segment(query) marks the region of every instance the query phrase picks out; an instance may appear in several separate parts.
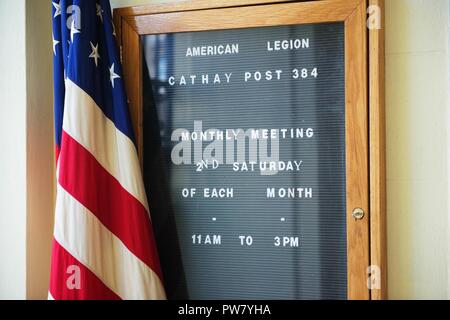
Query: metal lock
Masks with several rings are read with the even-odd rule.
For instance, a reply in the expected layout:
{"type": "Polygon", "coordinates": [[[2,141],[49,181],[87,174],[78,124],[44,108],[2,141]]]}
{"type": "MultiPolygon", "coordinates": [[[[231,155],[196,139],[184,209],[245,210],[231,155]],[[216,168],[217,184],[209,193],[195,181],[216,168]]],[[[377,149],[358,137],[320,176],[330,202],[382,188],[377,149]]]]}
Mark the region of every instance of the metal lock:
{"type": "Polygon", "coordinates": [[[359,208],[355,208],[352,213],[353,218],[357,219],[355,220],[360,220],[364,217],[365,213],[363,209],[359,208]]]}

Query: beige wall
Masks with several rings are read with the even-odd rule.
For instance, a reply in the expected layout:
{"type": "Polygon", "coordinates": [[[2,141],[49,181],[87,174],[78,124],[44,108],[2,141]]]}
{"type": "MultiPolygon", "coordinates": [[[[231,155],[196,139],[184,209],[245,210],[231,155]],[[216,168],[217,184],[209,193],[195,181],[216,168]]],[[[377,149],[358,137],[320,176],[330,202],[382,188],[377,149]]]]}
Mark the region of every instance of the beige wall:
{"type": "Polygon", "coordinates": [[[26,245],[27,255],[26,273],[27,277],[27,299],[33,299],[46,298],[49,284],[51,245],[53,230],[53,213],[54,193],[52,192],[55,178],[53,131],[53,91],[52,82],[53,78],[52,67],[52,23],[50,16],[51,0],[27,0],[26,5],[26,36],[27,44],[26,48],[27,76],[27,209],[27,241],[26,245]]]}
{"type": "Polygon", "coordinates": [[[0,37],[1,41],[0,50],[0,138],[0,189],[0,299],[11,298],[24,298],[26,293],[25,266],[26,256],[25,246],[26,232],[26,95],[25,38],[25,0],[0,0],[0,37]]]}
{"type": "Polygon", "coordinates": [[[449,15],[448,0],[387,0],[386,5],[386,91],[387,113],[387,181],[389,298],[413,299],[448,299],[448,219],[449,215],[448,162],[449,139],[448,134],[449,121],[448,78],[448,31],[449,15]]]}
{"type": "Polygon", "coordinates": [[[0,32],[3,45],[0,48],[0,119],[0,178],[0,298],[29,299],[46,298],[49,280],[49,271],[53,217],[53,192],[54,170],[53,141],[52,68],[51,25],[50,12],[51,0],[16,1],[0,0],[0,32]]]}

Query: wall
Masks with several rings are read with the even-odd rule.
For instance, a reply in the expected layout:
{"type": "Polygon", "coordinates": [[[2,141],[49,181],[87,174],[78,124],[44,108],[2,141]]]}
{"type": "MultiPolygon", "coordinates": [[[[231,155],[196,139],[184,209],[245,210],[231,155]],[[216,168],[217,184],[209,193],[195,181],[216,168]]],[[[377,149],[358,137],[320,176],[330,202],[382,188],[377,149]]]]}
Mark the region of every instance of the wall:
{"type": "Polygon", "coordinates": [[[389,297],[395,299],[447,299],[448,279],[447,271],[449,198],[448,181],[448,151],[449,145],[448,130],[449,122],[448,103],[448,27],[449,15],[448,0],[387,0],[386,5],[386,85],[387,131],[387,196],[388,224],[388,269],[389,297]]]}
{"type": "Polygon", "coordinates": [[[47,298],[50,271],[51,245],[53,231],[54,189],[55,170],[53,134],[53,89],[52,85],[53,75],[52,37],[51,0],[28,0],[26,4],[26,39],[27,91],[27,227],[27,241],[26,245],[27,255],[26,273],[27,279],[27,299],[43,299],[47,298]]]}
{"type": "Polygon", "coordinates": [[[26,294],[25,269],[26,254],[25,250],[26,228],[26,136],[26,81],[25,58],[25,0],[0,0],[0,28],[2,45],[0,45],[0,102],[0,156],[0,299],[24,299],[26,294]]]}
{"type": "Polygon", "coordinates": [[[0,0],[0,29],[3,44],[0,49],[0,135],[0,182],[0,299],[45,299],[48,291],[54,196],[53,188],[54,180],[52,87],[51,4],[50,0],[16,1],[0,0]]]}
{"type": "MultiPolygon", "coordinates": [[[[448,82],[448,29],[449,15],[448,0],[386,0],[386,61],[387,149],[388,274],[389,297],[393,299],[444,299],[448,297],[449,278],[447,269],[449,252],[448,235],[448,219],[449,215],[448,160],[449,138],[448,133],[449,117],[448,82]]],[[[151,3],[147,0],[111,0],[113,7],[118,7],[151,3]]]]}

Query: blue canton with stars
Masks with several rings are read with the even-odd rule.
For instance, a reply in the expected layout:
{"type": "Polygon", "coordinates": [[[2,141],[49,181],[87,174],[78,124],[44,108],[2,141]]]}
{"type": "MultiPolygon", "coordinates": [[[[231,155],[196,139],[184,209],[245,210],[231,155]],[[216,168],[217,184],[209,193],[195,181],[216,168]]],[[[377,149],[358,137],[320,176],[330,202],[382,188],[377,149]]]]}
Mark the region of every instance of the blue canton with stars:
{"type": "Polygon", "coordinates": [[[65,87],[65,78],[67,77],[89,95],[102,110],[105,115],[115,124],[116,128],[126,135],[134,142],[134,136],[130,120],[128,107],[125,93],[118,48],[115,38],[116,34],[114,28],[109,0],[61,0],[52,2],[53,36],[55,126],[56,141],[57,147],[61,148],[61,138],[64,109],[65,87]]]}

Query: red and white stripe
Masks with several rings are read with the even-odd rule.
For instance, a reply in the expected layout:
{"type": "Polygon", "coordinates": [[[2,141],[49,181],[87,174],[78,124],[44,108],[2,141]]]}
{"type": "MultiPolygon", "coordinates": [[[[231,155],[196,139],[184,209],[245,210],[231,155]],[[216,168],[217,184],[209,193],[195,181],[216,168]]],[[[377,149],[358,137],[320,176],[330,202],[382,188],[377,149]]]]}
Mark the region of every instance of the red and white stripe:
{"type": "Polygon", "coordinates": [[[49,299],[165,299],[161,271],[136,149],[132,141],[115,127],[114,123],[104,115],[93,99],[74,83],[68,79],[66,83],[66,92],[62,139],[59,152],[57,176],[58,181],[49,299]],[[78,267],[80,278],[80,288],[73,289],[66,284],[72,275],[73,266],[78,267]]]}

